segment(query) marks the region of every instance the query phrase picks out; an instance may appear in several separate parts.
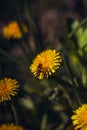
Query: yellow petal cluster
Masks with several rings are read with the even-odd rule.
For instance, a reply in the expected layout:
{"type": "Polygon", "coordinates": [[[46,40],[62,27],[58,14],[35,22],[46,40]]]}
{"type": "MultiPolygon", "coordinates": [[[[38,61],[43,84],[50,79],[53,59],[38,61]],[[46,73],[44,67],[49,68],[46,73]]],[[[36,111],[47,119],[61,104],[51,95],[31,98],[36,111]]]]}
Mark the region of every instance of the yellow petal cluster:
{"type": "Polygon", "coordinates": [[[59,68],[60,64],[62,61],[62,57],[60,56],[60,52],[56,52],[56,50],[49,49],[49,50],[44,51],[39,54],[34,58],[33,62],[30,67],[29,67],[31,71],[34,75],[36,77],[39,79],[48,78],[48,76],[52,74],[52,73],[56,73],[54,72],[59,68]]]}
{"type": "Polygon", "coordinates": [[[3,124],[0,126],[0,130],[25,130],[20,126],[19,126],[12,124],[3,124]]]}
{"type": "Polygon", "coordinates": [[[72,122],[75,128],[73,129],[78,130],[87,130],[87,104],[82,104],[82,106],[75,110],[74,113],[71,118],[72,120],[72,122]]]}
{"type": "MultiPolygon", "coordinates": [[[[6,25],[4,26],[2,30],[2,34],[5,38],[9,39],[12,38],[17,39],[22,38],[22,33],[17,22],[15,21],[10,22],[8,25],[6,25]]],[[[24,32],[28,32],[28,29],[26,25],[24,23],[23,26],[22,25],[24,32]]]]}
{"type": "Polygon", "coordinates": [[[5,102],[3,101],[11,100],[11,97],[16,95],[18,90],[19,86],[18,82],[14,79],[8,78],[3,78],[5,79],[1,79],[0,82],[0,102],[5,102]]]}

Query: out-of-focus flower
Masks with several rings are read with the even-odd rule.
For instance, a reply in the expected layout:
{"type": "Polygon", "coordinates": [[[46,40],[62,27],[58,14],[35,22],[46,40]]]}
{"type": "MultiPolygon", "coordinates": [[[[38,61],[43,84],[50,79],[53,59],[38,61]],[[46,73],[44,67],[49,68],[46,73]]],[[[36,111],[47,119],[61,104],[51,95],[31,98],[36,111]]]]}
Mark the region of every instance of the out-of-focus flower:
{"type": "Polygon", "coordinates": [[[81,104],[83,105],[74,111],[74,115],[72,115],[71,119],[74,121],[72,122],[75,127],[74,129],[77,130],[87,130],[87,104],[81,104]]]}
{"type": "Polygon", "coordinates": [[[14,79],[8,78],[3,78],[5,79],[1,79],[0,82],[0,102],[5,102],[3,101],[11,100],[11,96],[15,96],[17,93],[19,86],[18,82],[14,79]]]}
{"type": "Polygon", "coordinates": [[[48,78],[48,76],[55,72],[59,67],[61,62],[62,62],[62,57],[60,56],[60,52],[56,52],[56,50],[52,50],[51,49],[44,51],[36,56],[34,60],[33,61],[33,62],[30,67],[29,67],[31,71],[34,75],[36,77],[38,77],[38,79],[42,79],[45,78],[43,77],[48,78]]]}
{"type": "Polygon", "coordinates": [[[24,130],[23,127],[12,124],[3,124],[0,126],[0,130],[24,130]]]}
{"type": "MultiPolygon", "coordinates": [[[[2,35],[6,38],[8,39],[13,38],[15,39],[22,38],[22,33],[17,22],[15,21],[10,22],[8,25],[6,25],[4,26],[2,30],[2,35]]],[[[26,25],[24,23],[22,26],[25,33],[28,32],[28,29],[26,25]]]]}

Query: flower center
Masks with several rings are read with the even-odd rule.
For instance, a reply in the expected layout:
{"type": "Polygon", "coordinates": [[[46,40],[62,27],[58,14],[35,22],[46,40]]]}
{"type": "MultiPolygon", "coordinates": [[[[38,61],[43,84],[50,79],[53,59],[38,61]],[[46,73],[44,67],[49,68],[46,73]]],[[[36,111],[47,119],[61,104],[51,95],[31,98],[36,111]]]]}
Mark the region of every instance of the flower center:
{"type": "Polygon", "coordinates": [[[10,85],[11,87],[10,83],[9,86],[5,83],[4,82],[2,86],[0,86],[0,95],[4,94],[10,91],[11,89],[10,85]]]}

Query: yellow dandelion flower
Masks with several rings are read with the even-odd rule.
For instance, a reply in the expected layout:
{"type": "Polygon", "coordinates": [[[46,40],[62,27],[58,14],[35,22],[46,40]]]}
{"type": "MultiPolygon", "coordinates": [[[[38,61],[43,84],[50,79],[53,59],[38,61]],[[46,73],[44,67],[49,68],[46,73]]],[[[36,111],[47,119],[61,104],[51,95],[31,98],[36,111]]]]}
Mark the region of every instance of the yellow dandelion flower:
{"type": "Polygon", "coordinates": [[[74,129],[77,130],[87,130],[87,104],[81,104],[83,105],[74,111],[74,115],[72,115],[71,119],[74,121],[72,122],[75,127],[74,129]]]}
{"type": "Polygon", "coordinates": [[[5,78],[2,80],[0,80],[0,102],[7,101],[7,100],[11,100],[11,96],[15,96],[17,93],[19,86],[18,82],[14,79],[9,78],[5,78]]]}
{"type": "Polygon", "coordinates": [[[60,52],[56,52],[56,50],[50,50],[52,49],[44,51],[43,52],[37,55],[33,61],[33,62],[30,67],[29,67],[31,71],[34,75],[36,77],[38,77],[38,79],[42,79],[45,78],[43,77],[48,78],[48,76],[55,72],[59,67],[61,62],[62,62],[62,57],[60,56],[60,52]]]}
{"type": "Polygon", "coordinates": [[[23,127],[12,124],[3,124],[0,126],[0,130],[24,130],[23,127]]]}
{"type": "MultiPolygon", "coordinates": [[[[13,38],[15,39],[20,38],[22,37],[22,33],[17,22],[15,21],[13,21],[7,25],[3,27],[2,32],[3,36],[8,39],[13,38]]],[[[28,32],[28,29],[26,25],[24,23],[23,25],[23,29],[25,33],[28,32]]]]}

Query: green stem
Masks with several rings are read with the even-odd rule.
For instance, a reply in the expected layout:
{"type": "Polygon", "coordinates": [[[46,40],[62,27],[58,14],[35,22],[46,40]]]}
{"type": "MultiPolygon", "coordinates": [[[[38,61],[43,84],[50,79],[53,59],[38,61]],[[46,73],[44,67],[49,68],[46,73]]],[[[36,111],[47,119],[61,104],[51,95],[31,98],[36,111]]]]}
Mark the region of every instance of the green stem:
{"type": "MultiPolygon", "coordinates": [[[[31,14],[29,9],[27,0],[25,0],[25,12],[28,20],[30,24],[31,33],[32,33],[36,47],[36,49],[37,47],[39,51],[42,51],[44,49],[43,38],[41,30],[39,25],[38,18],[37,14],[36,13],[36,18],[33,17],[32,12],[31,14]]],[[[40,16],[39,19],[40,21],[40,16]]]]}
{"type": "Polygon", "coordinates": [[[62,89],[66,95],[66,97],[68,100],[70,106],[74,111],[73,103],[69,93],[65,87],[61,86],[62,88],[62,89]]]}
{"type": "Polygon", "coordinates": [[[0,54],[6,57],[12,61],[18,63],[16,64],[22,65],[26,68],[28,68],[28,66],[29,66],[27,62],[25,65],[25,63],[12,56],[3,50],[0,49],[0,54]]]}
{"type": "Polygon", "coordinates": [[[20,40],[21,41],[21,45],[20,43],[18,44],[23,52],[23,53],[25,57],[25,59],[29,60],[29,58],[26,51],[25,47],[26,46],[22,44],[23,42],[24,41],[20,40]]]}
{"type": "Polygon", "coordinates": [[[19,64],[21,64],[19,60],[18,60],[14,57],[10,55],[6,52],[5,51],[0,49],[0,54],[1,54],[13,61],[19,64]]]}
{"type": "MultiPolygon", "coordinates": [[[[29,23],[30,24],[29,29],[31,30],[31,34],[34,35],[34,31],[36,31],[36,27],[34,21],[32,19],[30,12],[28,8],[28,5],[27,0],[25,0],[25,13],[29,23]]],[[[36,42],[34,37],[32,37],[34,41],[34,46],[36,42]]]]}
{"type": "Polygon", "coordinates": [[[78,25],[76,29],[75,28],[72,32],[71,31],[68,35],[69,38],[73,36],[76,31],[82,26],[87,23],[87,18],[85,19],[78,25]]]}
{"type": "Polygon", "coordinates": [[[16,109],[13,103],[11,101],[11,105],[10,103],[13,114],[16,126],[17,125],[19,125],[19,121],[18,116],[16,110],[16,109]]]}
{"type": "Polygon", "coordinates": [[[25,43],[27,47],[28,48],[30,53],[33,55],[33,52],[31,46],[30,47],[29,42],[26,36],[25,35],[24,28],[23,30],[22,23],[20,15],[20,12],[17,6],[18,5],[16,1],[17,0],[13,0],[11,1],[15,11],[16,12],[16,16],[18,24],[23,35],[22,39],[25,43]]]}
{"type": "Polygon", "coordinates": [[[66,71],[67,71],[67,73],[69,76],[71,80],[73,86],[73,90],[75,95],[78,102],[78,106],[79,105],[83,104],[80,102],[82,102],[77,90],[77,86],[73,78],[70,70],[71,70],[69,64],[67,60],[68,60],[65,56],[63,59],[66,71]]]}
{"type": "Polygon", "coordinates": [[[47,114],[44,114],[42,118],[41,125],[41,130],[45,130],[46,128],[47,118],[47,114]]]}
{"type": "Polygon", "coordinates": [[[25,0],[25,12],[28,20],[31,25],[30,27],[33,27],[36,31],[36,27],[34,21],[33,22],[32,17],[29,9],[27,0],[25,0]]]}
{"type": "Polygon", "coordinates": [[[50,76],[49,79],[50,79],[57,82],[59,84],[60,84],[67,97],[69,104],[72,109],[74,109],[73,106],[73,102],[70,96],[69,91],[73,92],[73,90],[71,89],[73,86],[71,84],[64,80],[58,77],[54,76],[50,76]],[[69,88],[70,88],[70,89],[69,90],[69,88]]]}

